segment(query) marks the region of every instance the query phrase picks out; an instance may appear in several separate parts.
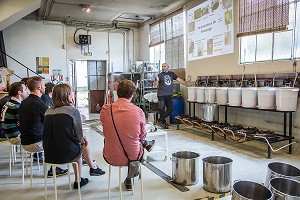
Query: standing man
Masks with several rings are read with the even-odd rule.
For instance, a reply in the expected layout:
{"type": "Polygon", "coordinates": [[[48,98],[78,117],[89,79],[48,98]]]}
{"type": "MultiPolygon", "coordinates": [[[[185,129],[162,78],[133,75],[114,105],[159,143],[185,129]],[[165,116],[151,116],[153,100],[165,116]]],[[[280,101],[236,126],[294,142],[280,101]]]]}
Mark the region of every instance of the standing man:
{"type": "MultiPolygon", "coordinates": [[[[45,84],[43,80],[40,76],[35,76],[30,78],[27,82],[27,86],[30,91],[30,95],[22,102],[19,108],[19,117],[21,137],[21,143],[24,149],[31,152],[38,152],[43,150],[43,143],[44,117],[45,113],[48,108],[48,106],[42,101],[41,97],[45,92],[45,84]]],[[[56,172],[57,176],[66,174],[68,170],[64,170],[60,168],[56,168],[56,172]]],[[[48,173],[48,177],[53,177],[52,168],[51,167],[48,173]]]]}
{"type": "Polygon", "coordinates": [[[13,83],[10,87],[9,93],[10,99],[3,107],[1,115],[1,119],[2,125],[3,128],[5,133],[5,137],[7,137],[10,143],[15,144],[21,144],[20,134],[19,127],[19,120],[18,111],[21,103],[24,99],[28,97],[28,94],[27,89],[24,82],[20,81],[22,82],[17,82],[13,83]]]}
{"type": "Polygon", "coordinates": [[[173,95],[173,80],[177,80],[180,83],[184,85],[188,86],[188,83],[181,79],[173,72],[169,71],[169,66],[167,63],[163,63],[162,66],[162,72],[158,74],[154,83],[154,86],[158,86],[158,90],[157,94],[159,103],[159,110],[160,116],[158,120],[158,125],[164,129],[168,129],[168,125],[166,122],[166,118],[172,113],[173,109],[173,104],[171,96],[173,95]],[[165,110],[165,107],[167,107],[167,110],[165,110]]]}

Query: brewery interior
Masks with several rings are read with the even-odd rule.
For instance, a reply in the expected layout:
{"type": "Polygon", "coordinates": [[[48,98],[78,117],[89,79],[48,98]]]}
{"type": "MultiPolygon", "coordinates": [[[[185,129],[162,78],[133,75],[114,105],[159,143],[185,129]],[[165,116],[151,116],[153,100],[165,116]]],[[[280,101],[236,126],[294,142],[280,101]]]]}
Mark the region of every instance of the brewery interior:
{"type": "MultiPolygon", "coordinates": [[[[106,174],[99,177],[89,177],[88,167],[83,166],[82,175],[90,178],[90,183],[82,188],[80,196],[73,188],[70,192],[68,176],[56,177],[57,199],[143,199],[147,200],[254,199],[300,199],[300,119],[299,92],[300,84],[298,62],[300,55],[300,0],[176,0],[147,1],[143,0],[109,1],[81,0],[0,0],[0,69],[9,71],[5,81],[12,83],[27,77],[38,75],[55,84],[68,83],[74,88],[77,109],[87,118],[82,125],[96,163],[106,174]],[[145,160],[141,165],[141,178],[135,178],[133,192],[126,191],[124,184],[119,187],[119,167],[113,167],[109,182],[109,167],[102,155],[104,143],[103,130],[99,114],[103,105],[117,100],[116,83],[124,79],[133,80],[138,92],[131,102],[143,109],[146,119],[147,139],[157,141],[153,151],[144,153],[145,160]],[[164,129],[156,124],[159,115],[157,93],[154,81],[163,63],[168,63],[170,70],[188,83],[188,87],[174,80],[172,101],[174,109],[168,119],[169,129],[164,129]]],[[[0,183],[1,199],[45,199],[45,182],[42,164],[28,162],[28,170],[23,171],[20,147],[12,147],[5,137],[0,139],[0,183]]],[[[54,179],[47,178],[47,199],[55,199],[54,179]]],[[[0,92],[1,99],[9,93],[4,87],[0,92]]],[[[125,166],[122,170],[122,182],[127,171],[125,166]]],[[[74,171],[70,168],[72,184],[74,171]]]]}

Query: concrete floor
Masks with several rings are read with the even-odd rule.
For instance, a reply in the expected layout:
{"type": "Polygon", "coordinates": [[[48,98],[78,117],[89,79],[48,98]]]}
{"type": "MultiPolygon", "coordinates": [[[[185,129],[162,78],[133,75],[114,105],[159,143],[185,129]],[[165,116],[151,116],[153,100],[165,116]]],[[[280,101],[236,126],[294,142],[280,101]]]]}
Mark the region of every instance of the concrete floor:
{"type": "MultiPolygon", "coordinates": [[[[266,158],[266,145],[258,142],[250,142],[239,144],[233,142],[216,136],[215,141],[211,141],[209,135],[201,132],[192,128],[182,125],[179,131],[175,130],[175,125],[168,130],[169,142],[169,158],[174,152],[181,151],[193,151],[201,154],[199,169],[199,180],[198,184],[187,187],[191,190],[187,192],[181,192],[145,167],[143,167],[144,194],[145,200],[192,200],[203,197],[216,195],[203,190],[202,159],[208,156],[224,156],[233,159],[232,170],[232,181],[237,180],[247,180],[259,183],[264,183],[267,171],[267,167],[268,163],[276,161],[290,163],[300,168],[300,155],[299,144],[294,145],[294,154],[287,154],[287,148],[274,153],[271,159],[266,158]]],[[[43,170],[38,171],[36,166],[34,166],[33,188],[30,188],[30,177],[26,175],[24,184],[22,184],[21,173],[21,162],[20,155],[18,155],[17,162],[13,167],[12,175],[8,177],[8,143],[3,141],[0,145],[0,199],[6,200],[27,199],[35,200],[40,199],[44,199],[44,187],[43,170]]],[[[82,188],[82,199],[108,199],[107,192],[108,175],[97,177],[90,177],[88,167],[83,167],[83,177],[87,177],[90,179],[90,183],[82,188]]],[[[102,157],[103,137],[88,125],[84,125],[84,132],[87,137],[92,150],[93,157],[96,161],[98,166],[108,172],[108,166],[102,157]]],[[[169,159],[163,161],[164,157],[163,153],[153,153],[149,155],[149,161],[154,165],[167,174],[171,176],[172,172],[172,163],[169,159]]],[[[77,191],[69,191],[68,186],[68,180],[67,176],[57,177],[58,183],[58,199],[77,199],[77,191]]],[[[117,168],[113,168],[111,188],[112,186],[111,195],[112,199],[119,199],[118,184],[118,173],[117,168]]],[[[134,200],[141,199],[140,192],[140,182],[135,179],[135,195],[131,195],[131,192],[123,191],[123,199],[134,200]]],[[[48,177],[48,199],[54,199],[53,180],[48,177]]],[[[158,145],[164,145],[164,140],[163,135],[156,138],[158,145]]],[[[73,170],[71,170],[71,181],[74,182],[73,170]]],[[[87,119],[99,118],[97,114],[87,119]]],[[[281,146],[280,144],[275,144],[275,149],[281,146]]],[[[125,175],[125,168],[122,173],[125,175]]],[[[225,199],[230,199],[230,197],[226,197],[225,199]]]]}

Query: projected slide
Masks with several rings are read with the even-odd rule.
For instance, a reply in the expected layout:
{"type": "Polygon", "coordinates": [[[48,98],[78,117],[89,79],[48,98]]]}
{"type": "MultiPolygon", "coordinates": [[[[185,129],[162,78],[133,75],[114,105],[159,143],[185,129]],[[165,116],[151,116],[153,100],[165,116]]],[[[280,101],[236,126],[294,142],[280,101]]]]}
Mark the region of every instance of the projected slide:
{"type": "Polygon", "coordinates": [[[234,38],[233,11],[233,0],[208,0],[203,3],[187,11],[187,19],[188,27],[187,25],[188,43],[188,61],[210,57],[232,53],[234,48],[233,42],[234,38]]]}

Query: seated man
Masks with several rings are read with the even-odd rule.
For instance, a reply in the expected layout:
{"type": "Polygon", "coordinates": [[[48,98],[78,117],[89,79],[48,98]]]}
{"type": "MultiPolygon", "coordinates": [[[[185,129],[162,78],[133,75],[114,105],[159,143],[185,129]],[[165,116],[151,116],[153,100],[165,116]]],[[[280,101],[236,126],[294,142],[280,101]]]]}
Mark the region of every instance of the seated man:
{"type": "Polygon", "coordinates": [[[27,89],[24,82],[14,82],[10,87],[9,93],[10,97],[10,99],[3,107],[1,115],[2,128],[3,128],[5,133],[5,137],[7,137],[10,143],[15,144],[21,144],[20,134],[19,127],[19,120],[18,111],[22,100],[28,97],[28,94],[27,89]]]}
{"type": "Polygon", "coordinates": [[[75,175],[74,189],[78,189],[79,185],[77,181],[77,169],[80,179],[80,187],[84,186],[89,182],[88,178],[81,178],[82,164],[82,153],[86,161],[90,168],[90,176],[99,176],[105,174],[98,166],[94,164],[91,157],[87,139],[83,135],[81,118],[80,114],[78,110],[72,106],[72,102],[73,96],[71,88],[68,84],[59,84],[54,87],[53,92],[53,106],[46,111],[45,118],[45,122],[43,138],[43,143],[45,155],[45,162],[50,163],[60,164],[73,162],[77,162],[79,170],[74,167],[75,175]]]}
{"type": "MultiPolygon", "coordinates": [[[[142,109],[136,106],[130,102],[136,90],[135,84],[131,81],[127,80],[124,80],[119,83],[117,90],[118,100],[112,104],[112,111],[115,124],[121,141],[128,156],[130,160],[141,160],[143,157],[143,146],[148,150],[146,151],[151,151],[155,143],[155,140],[149,141],[149,142],[145,140],[146,136],[145,123],[145,115],[142,109]]],[[[104,144],[103,155],[104,159],[110,164],[114,166],[128,166],[128,159],[125,154],[118,137],[112,122],[111,109],[111,105],[106,104],[102,108],[100,115],[101,120],[103,124],[103,131],[105,140],[104,144]]],[[[132,190],[132,187],[130,178],[126,178],[124,182],[127,190],[132,190]]]]}
{"type": "MultiPolygon", "coordinates": [[[[19,116],[21,139],[21,143],[24,149],[31,152],[36,152],[43,151],[43,143],[42,141],[43,137],[44,121],[44,117],[45,113],[48,108],[45,103],[41,100],[41,96],[45,91],[45,84],[42,78],[38,76],[35,76],[30,78],[27,82],[27,86],[30,91],[30,95],[24,100],[22,102],[19,108],[19,116]]],[[[63,175],[67,174],[68,170],[64,170],[60,168],[56,168],[56,172],[57,176],[63,175]]],[[[51,167],[48,173],[48,177],[52,177],[53,175],[51,167]]]]}

